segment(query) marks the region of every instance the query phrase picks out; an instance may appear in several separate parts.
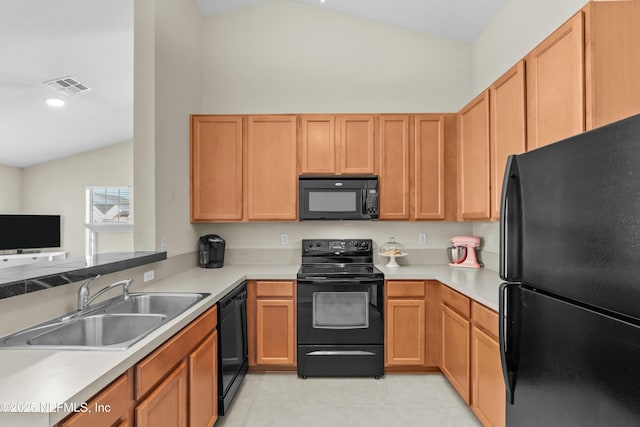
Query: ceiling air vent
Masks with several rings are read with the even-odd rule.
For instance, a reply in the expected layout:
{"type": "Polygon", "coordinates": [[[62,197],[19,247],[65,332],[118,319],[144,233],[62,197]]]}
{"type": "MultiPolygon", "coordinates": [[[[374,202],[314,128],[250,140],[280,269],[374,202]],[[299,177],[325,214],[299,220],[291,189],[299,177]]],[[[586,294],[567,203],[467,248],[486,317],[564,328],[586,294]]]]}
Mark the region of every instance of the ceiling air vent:
{"type": "Polygon", "coordinates": [[[89,87],[80,82],[76,78],[69,76],[67,76],[43,82],[43,84],[57,91],[62,93],[67,96],[70,96],[83,93],[91,90],[89,87]]]}

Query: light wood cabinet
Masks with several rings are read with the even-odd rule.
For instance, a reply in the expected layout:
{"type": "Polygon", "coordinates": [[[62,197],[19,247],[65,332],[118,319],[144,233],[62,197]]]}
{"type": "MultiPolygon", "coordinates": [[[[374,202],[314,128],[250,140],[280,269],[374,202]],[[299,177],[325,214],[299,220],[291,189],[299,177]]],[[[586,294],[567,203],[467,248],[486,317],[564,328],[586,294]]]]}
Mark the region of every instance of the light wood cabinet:
{"type": "Polygon", "coordinates": [[[191,427],[210,426],[217,418],[217,325],[217,308],[214,306],[183,329],[135,366],[135,396],[137,403],[136,410],[136,426],[177,425],[186,426],[187,418],[191,427]]]}
{"type": "Polygon", "coordinates": [[[362,115],[304,115],[300,116],[301,139],[300,144],[300,171],[304,174],[327,174],[334,175],[349,174],[368,175],[376,173],[375,142],[375,115],[362,115]]]}
{"type": "Polygon", "coordinates": [[[387,281],[385,285],[386,302],[385,347],[385,366],[424,366],[426,359],[426,320],[425,283],[421,281],[387,281]]]}
{"type": "Polygon", "coordinates": [[[471,342],[470,301],[467,297],[442,285],[441,321],[442,325],[442,351],[441,370],[466,403],[471,404],[470,381],[471,376],[470,367],[470,346],[471,342]]]}
{"type": "Polygon", "coordinates": [[[248,221],[269,221],[273,220],[288,221],[293,221],[297,219],[297,163],[296,116],[249,116],[247,120],[247,148],[246,173],[247,181],[246,185],[247,217],[248,221]]]}
{"type": "Polygon", "coordinates": [[[437,114],[416,115],[414,119],[413,160],[413,180],[412,184],[413,204],[413,220],[436,220],[445,219],[445,135],[445,115],[437,114]]]}
{"type": "Polygon", "coordinates": [[[471,365],[472,391],[471,408],[485,427],[505,427],[506,419],[505,387],[502,372],[498,336],[498,317],[497,313],[473,301],[472,306],[472,319],[473,325],[471,335],[471,346],[472,350],[471,365]]]}
{"type": "Polygon", "coordinates": [[[564,24],[530,53],[526,58],[527,88],[527,120],[529,149],[537,148],[585,131],[584,61],[584,25],[582,11],[564,24]]]}
{"type": "Polygon", "coordinates": [[[520,61],[489,87],[490,109],[490,157],[491,219],[499,219],[502,187],[506,162],[509,155],[523,153],[526,149],[526,120],[525,75],[524,61],[520,61]]]}
{"type": "Polygon", "coordinates": [[[218,384],[218,375],[217,371],[218,361],[218,339],[217,332],[215,331],[189,355],[189,396],[191,397],[189,408],[189,425],[192,427],[209,427],[213,425],[217,419],[218,415],[218,398],[217,394],[218,384]]]}
{"type": "Polygon", "coordinates": [[[640,83],[637,77],[640,67],[640,29],[637,24],[640,19],[640,5],[635,1],[608,1],[604,2],[591,2],[566,22],[526,56],[528,149],[534,149],[632,115],[640,112],[640,83]]]}
{"type": "Polygon", "coordinates": [[[485,90],[458,113],[459,185],[459,215],[461,220],[481,220],[490,218],[490,207],[489,138],[489,91],[485,90]]]}
{"type": "Polygon", "coordinates": [[[438,281],[402,280],[385,281],[385,370],[389,372],[413,372],[432,371],[436,370],[440,363],[440,308],[439,289],[440,285],[438,281]]]}
{"type": "Polygon", "coordinates": [[[187,389],[187,371],[186,362],[182,362],[179,366],[174,369],[167,378],[163,381],[152,391],[148,397],[138,404],[135,410],[136,422],[136,427],[151,427],[163,425],[180,426],[186,426],[188,414],[187,389]]]}
{"type": "Polygon", "coordinates": [[[296,344],[295,281],[247,281],[247,288],[248,339],[249,347],[249,365],[251,370],[267,370],[272,369],[291,370],[296,368],[296,344]]]}
{"type": "Polygon", "coordinates": [[[227,116],[193,115],[191,119],[191,137],[190,144],[191,166],[191,221],[240,221],[243,217],[243,161],[242,116],[227,116]]]}
{"type": "Polygon", "coordinates": [[[342,174],[376,174],[375,154],[375,116],[371,115],[343,115],[338,117],[339,123],[340,168],[339,171],[342,174]]]}
{"type": "Polygon", "coordinates": [[[316,174],[335,174],[337,170],[336,161],[338,150],[336,150],[336,136],[335,116],[331,115],[304,115],[300,117],[301,139],[300,159],[301,169],[301,173],[316,174]]]}
{"type": "Polygon", "coordinates": [[[408,220],[410,216],[410,146],[411,142],[410,133],[410,115],[380,115],[380,162],[379,185],[380,189],[379,218],[383,220],[408,220]]]}
{"type": "Polygon", "coordinates": [[[87,409],[91,412],[79,412],[70,416],[59,424],[59,427],[109,427],[125,425],[129,422],[130,416],[130,407],[133,401],[132,390],[132,378],[128,372],[118,378],[87,402],[87,409]]]}

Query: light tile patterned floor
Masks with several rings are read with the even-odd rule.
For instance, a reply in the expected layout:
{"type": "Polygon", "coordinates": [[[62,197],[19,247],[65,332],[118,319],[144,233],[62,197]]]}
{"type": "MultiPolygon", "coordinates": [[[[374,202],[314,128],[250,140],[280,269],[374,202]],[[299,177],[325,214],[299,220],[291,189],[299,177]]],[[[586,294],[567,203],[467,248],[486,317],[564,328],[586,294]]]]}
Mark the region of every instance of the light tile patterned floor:
{"type": "Polygon", "coordinates": [[[371,378],[318,378],[300,379],[294,373],[278,374],[262,374],[250,373],[246,378],[227,415],[219,418],[216,427],[392,427],[482,427],[468,407],[444,377],[438,374],[418,375],[389,374],[378,380],[371,378]]]}

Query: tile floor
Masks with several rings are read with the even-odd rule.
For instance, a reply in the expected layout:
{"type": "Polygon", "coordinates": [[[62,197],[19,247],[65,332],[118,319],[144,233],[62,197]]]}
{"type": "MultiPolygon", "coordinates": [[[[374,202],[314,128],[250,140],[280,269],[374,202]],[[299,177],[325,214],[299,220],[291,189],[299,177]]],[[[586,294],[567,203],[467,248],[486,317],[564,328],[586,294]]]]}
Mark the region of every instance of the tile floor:
{"type": "Polygon", "coordinates": [[[388,374],[379,380],[371,378],[319,378],[299,379],[295,373],[249,373],[245,379],[227,415],[219,418],[216,427],[321,427],[431,427],[482,427],[465,403],[441,374],[415,375],[388,374]]]}

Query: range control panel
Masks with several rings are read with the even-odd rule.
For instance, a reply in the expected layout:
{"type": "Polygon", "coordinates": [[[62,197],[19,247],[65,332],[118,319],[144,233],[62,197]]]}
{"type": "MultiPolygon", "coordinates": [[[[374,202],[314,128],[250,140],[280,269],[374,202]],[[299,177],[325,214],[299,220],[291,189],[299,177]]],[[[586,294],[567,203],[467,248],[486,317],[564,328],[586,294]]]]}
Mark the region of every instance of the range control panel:
{"type": "Polygon", "coordinates": [[[314,239],[312,240],[302,240],[302,248],[304,253],[341,252],[362,252],[364,253],[372,251],[372,239],[314,239]]]}

